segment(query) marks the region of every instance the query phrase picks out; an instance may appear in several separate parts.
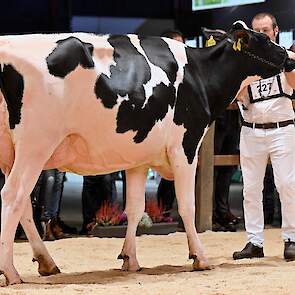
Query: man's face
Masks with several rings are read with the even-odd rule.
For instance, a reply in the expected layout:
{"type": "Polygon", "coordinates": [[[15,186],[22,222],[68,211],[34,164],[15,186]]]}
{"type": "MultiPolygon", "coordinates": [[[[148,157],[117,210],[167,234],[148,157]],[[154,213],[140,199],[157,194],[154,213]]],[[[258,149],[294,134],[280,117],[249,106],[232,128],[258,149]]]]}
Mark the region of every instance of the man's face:
{"type": "Polygon", "coordinates": [[[276,41],[276,37],[278,33],[278,27],[273,28],[273,24],[271,19],[269,16],[265,16],[265,17],[257,19],[254,19],[252,22],[252,27],[254,31],[266,34],[271,40],[275,42],[276,41]]]}

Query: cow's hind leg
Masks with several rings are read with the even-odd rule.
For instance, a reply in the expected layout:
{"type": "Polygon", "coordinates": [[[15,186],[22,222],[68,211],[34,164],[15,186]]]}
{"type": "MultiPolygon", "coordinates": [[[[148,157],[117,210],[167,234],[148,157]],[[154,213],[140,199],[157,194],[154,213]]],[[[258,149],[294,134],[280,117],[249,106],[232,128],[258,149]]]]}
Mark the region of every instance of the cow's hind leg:
{"type": "Polygon", "coordinates": [[[194,270],[201,270],[210,269],[208,261],[203,251],[202,245],[197,233],[195,225],[195,173],[197,164],[196,160],[192,165],[188,164],[187,160],[184,154],[180,151],[175,150],[170,156],[171,163],[173,168],[175,184],[176,195],[178,203],[178,210],[181,217],[182,218],[187,235],[189,251],[189,258],[194,259],[193,266],[194,270]]]}
{"type": "Polygon", "coordinates": [[[39,275],[46,276],[55,274],[60,273],[59,269],[56,265],[52,258],[49,254],[38,232],[33,219],[32,209],[32,205],[30,200],[28,197],[26,201],[27,202],[26,207],[20,221],[32,248],[33,254],[33,262],[37,261],[39,265],[38,269],[39,275]]]}
{"type": "Polygon", "coordinates": [[[140,167],[132,169],[126,171],[126,183],[127,187],[126,208],[125,212],[126,212],[128,221],[128,225],[125,239],[122,251],[118,258],[123,259],[123,263],[122,270],[136,271],[140,269],[136,256],[136,232],[138,224],[142,217],[144,212],[145,202],[145,186],[146,180],[147,168],[140,167]]]}

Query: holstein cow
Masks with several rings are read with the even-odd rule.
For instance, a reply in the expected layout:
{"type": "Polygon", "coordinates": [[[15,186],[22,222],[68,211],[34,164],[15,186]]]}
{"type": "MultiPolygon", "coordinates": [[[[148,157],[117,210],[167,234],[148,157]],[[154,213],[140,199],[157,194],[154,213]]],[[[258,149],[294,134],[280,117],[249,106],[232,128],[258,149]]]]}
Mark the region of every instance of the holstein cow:
{"type": "Polygon", "coordinates": [[[286,51],[261,34],[251,31],[241,22],[236,22],[225,39],[215,46],[204,49],[194,49],[174,40],[156,37],[122,36],[97,36],[85,33],[42,35],[0,36],[0,61],[1,65],[0,82],[1,93],[0,134],[0,166],[7,178],[2,193],[2,212],[0,258],[0,271],[5,275],[7,284],[21,283],[21,279],[13,264],[13,242],[17,225],[20,221],[32,246],[34,259],[40,264],[38,270],[41,275],[57,274],[59,270],[46,249],[35,228],[29,196],[42,169],[53,168],[85,175],[93,175],[126,169],[128,227],[123,248],[119,257],[124,260],[122,268],[126,270],[139,270],[136,256],[135,237],[136,229],[144,211],[144,194],[147,169],[151,167],[168,179],[174,179],[179,209],[187,234],[190,259],[194,259],[193,268],[197,270],[209,269],[209,265],[196,231],[194,220],[195,213],[194,192],[198,150],[208,127],[220,112],[224,110],[238,90],[242,81],[249,75],[271,76],[280,72],[288,60],[286,51]]]}

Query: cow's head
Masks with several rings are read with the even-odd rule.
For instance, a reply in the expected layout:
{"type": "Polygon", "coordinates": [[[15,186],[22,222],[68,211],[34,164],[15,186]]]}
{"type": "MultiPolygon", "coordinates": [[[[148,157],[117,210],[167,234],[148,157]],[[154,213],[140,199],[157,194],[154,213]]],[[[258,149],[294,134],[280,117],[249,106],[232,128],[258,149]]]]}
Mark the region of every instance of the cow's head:
{"type": "Polygon", "coordinates": [[[270,40],[268,36],[262,33],[255,32],[247,27],[243,21],[236,21],[228,32],[224,32],[220,30],[213,30],[203,29],[203,33],[207,39],[212,38],[218,43],[221,41],[228,43],[227,50],[231,50],[236,54],[245,59],[244,65],[247,65],[248,74],[259,75],[264,78],[272,76],[283,70],[287,59],[287,54],[286,50],[274,42],[270,40]]]}

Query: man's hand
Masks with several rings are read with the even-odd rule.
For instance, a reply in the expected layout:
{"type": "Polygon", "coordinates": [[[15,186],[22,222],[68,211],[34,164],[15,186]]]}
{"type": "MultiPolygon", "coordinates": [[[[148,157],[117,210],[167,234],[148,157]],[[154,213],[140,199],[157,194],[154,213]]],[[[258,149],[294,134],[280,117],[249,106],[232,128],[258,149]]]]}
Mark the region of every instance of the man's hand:
{"type": "Polygon", "coordinates": [[[291,59],[292,58],[287,58],[285,62],[284,67],[285,72],[290,72],[295,69],[295,60],[291,59]]]}

